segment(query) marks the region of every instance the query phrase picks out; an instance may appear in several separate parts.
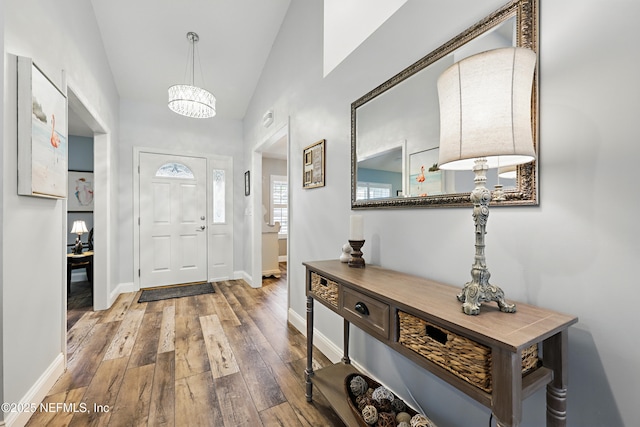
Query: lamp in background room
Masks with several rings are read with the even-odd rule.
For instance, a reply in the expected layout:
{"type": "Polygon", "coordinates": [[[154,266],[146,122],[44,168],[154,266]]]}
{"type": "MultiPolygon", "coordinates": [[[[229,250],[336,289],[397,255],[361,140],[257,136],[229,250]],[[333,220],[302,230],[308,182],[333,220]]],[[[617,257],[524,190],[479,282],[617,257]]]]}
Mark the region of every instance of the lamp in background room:
{"type": "Polygon", "coordinates": [[[77,255],[81,254],[83,249],[83,245],[81,241],[81,235],[88,232],[85,221],[81,220],[76,220],[73,224],[71,234],[77,234],[77,236],[74,248],[73,253],[77,255]]]}
{"type": "MultiPolygon", "coordinates": [[[[191,58],[191,84],[179,84],[169,87],[168,92],[168,105],[171,110],[177,113],[188,117],[197,118],[209,118],[216,115],[216,100],[213,94],[206,90],[199,87],[195,86],[195,57],[196,51],[195,46],[199,39],[198,33],[193,32],[187,32],[187,38],[191,44],[190,56],[191,58]]],[[[187,73],[189,68],[187,64],[187,73]]]]}
{"type": "Polygon", "coordinates": [[[475,260],[471,270],[471,279],[456,298],[463,303],[462,312],[471,315],[479,315],[481,302],[496,301],[502,312],[516,312],[515,304],[506,303],[503,290],[489,283],[490,275],[486,265],[485,250],[485,235],[492,193],[485,187],[486,173],[489,168],[507,167],[535,160],[535,148],[533,142],[531,112],[532,88],[536,59],[536,53],[527,48],[502,48],[474,55],[457,62],[443,72],[438,81],[438,91],[440,107],[440,127],[439,168],[446,170],[473,170],[475,174],[475,187],[471,194],[475,227],[475,260]]]}

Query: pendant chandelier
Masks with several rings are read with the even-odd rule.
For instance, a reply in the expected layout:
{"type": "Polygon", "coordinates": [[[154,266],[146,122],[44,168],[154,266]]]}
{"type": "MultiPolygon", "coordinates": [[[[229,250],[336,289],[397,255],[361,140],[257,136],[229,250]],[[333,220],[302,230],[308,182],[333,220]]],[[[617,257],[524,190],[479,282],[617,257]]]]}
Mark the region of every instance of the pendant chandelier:
{"type": "Polygon", "coordinates": [[[194,118],[209,118],[216,115],[216,100],[213,94],[206,90],[194,85],[195,67],[195,45],[199,40],[199,36],[194,32],[187,32],[187,38],[191,44],[191,85],[185,84],[180,84],[169,87],[168,92],[168,107],[173,111],[181,115],[194,118]]]}

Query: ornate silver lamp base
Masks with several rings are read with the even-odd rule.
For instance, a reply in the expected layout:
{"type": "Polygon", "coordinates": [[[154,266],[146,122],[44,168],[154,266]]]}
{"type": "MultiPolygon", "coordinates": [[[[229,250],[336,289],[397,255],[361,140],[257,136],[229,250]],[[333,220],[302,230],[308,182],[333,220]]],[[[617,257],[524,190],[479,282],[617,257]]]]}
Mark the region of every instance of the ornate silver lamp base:
{"type": "Polygon", "coordinates": [[[475,174],[475,187],[471,194],[471,200],[474,204],[473,215],[475,226],[475,260],[471,270],[472,280],[465,284],[461,293],[456,296],[461,303],[463,312],[468,315],[476,315],[480,313],[480,303],[496,301],[502,312],[512,313],[516,311],[515,304],[510,304],[505,301],[504,292],[497,286],[489,284],[490,273],[486,267],[485,248],[484,238],[489,214],[489,204],[491,200],[491,192],[485,187],[487,166],[485,157],[476,160],[473,170],[475,174]]]}
{"type": "Polygon", "coordinates": [[[515,304],[510,304],[506,302],[502,289],[497,286],[489,284],[488,280],[490,276],[488,269],[484,268],[477,268],[474,266],[471,271],[472,277],[472,281],[466,283],[461,293],[457,294],[457,298],[462,304],[462,309],[465,314],[470,315],[478,315],[480,312],[480,304],[483,302],[489,302],[496,301],[499,307],[501,312],[514,313],[516,310],[515,304]]]}

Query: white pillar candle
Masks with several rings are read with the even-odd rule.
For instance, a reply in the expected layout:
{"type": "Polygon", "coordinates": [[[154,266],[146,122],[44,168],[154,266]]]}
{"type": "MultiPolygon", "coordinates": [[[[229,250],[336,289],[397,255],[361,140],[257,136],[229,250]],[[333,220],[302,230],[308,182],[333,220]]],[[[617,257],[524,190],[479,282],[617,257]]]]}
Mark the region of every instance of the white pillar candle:
{"type": "Polygon", "coordinates": [[[363,225],[363,215],[350,215],[350,229],[349,240],[364,240],[363,225]]]}

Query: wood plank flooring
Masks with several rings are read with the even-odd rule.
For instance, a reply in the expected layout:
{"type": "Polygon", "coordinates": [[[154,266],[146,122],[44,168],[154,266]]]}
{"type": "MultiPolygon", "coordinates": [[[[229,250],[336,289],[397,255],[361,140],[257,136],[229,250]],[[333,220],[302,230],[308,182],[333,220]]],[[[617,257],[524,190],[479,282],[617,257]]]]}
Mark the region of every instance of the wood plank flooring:
{"type": "MultiPolygon", "coordinates": [[[[88,283],[73,284],[68,303],[68,368],[45,399],[52,411],[34,413],[27,426],[178,426],[231,426],[345,426],[321,396],[315,393],[313,403],[305,402],[304,369],[306,365],[306,340],[296,329],[287,324],[286,264],[281,264],[282,279],[264,279],[262,289],[252,289],[243,280],[214,283],[216,293],[147,303],[137,303],[139,292],[120,295],[109,311],[92,312],[88,283]]],[[[318,350],[314,350],[314,366],[321,367],[331,363],[318,350]]]]}

